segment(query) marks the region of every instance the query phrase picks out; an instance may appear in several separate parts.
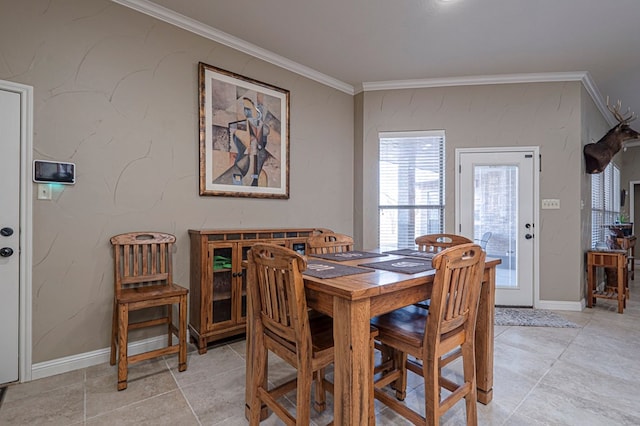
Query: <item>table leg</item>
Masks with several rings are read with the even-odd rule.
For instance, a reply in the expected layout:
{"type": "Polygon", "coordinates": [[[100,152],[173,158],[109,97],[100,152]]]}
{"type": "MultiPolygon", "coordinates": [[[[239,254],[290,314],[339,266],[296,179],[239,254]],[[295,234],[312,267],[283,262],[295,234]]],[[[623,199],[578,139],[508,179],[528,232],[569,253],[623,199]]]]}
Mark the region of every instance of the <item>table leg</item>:
{"type": "Polygon", "coordinates": [[[622,314],[626,303],[626,292],[627,270],[627,258],[626,254],[625,254],[618,257],[617,286],[618,312],[622,314]]]}
{"type": "Polygon", "coordinates": [[[478,401],[484,404],[488,404],[492,400],[493,394],[494,330],[495,304],[495,286],[496,272],[495,268],[489,268],[484,271],[483,281],[478,309],[478,316],[476,325],[475,338],[477,394],[478,401]]]}
{"type": "Polygon", "coordinates": [[[594,295],[596,275],[596,270],[593,264],[592,255],[590,252],[588,255],[587,280],[588,284],[587,286],[587,290],[586,307],[592,308],[595,301],[594,295]]]}
{"type": "Polygon", "coordinates": [[[372,371],[370,371],[370,344],[369,340],[370,330],[370,299],[355,301],[334,297],[334,343],[335,347],[334,372],[334,424],[338,426],[343,425],[366,425],[369,420],[369,404],[373,403],[373,395],[369,395],[370,383],[372,379],[372,371]]]}

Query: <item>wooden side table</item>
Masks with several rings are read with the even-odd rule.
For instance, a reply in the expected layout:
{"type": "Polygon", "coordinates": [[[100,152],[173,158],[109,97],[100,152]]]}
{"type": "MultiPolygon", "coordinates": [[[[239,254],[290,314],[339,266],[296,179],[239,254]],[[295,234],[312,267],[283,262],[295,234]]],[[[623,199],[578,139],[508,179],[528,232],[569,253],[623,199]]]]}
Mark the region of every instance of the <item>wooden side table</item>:
{"type": "Polygon", "coordinates": [[[597,298],[613,299],[618,301],[618,313],[623,313],[626,303],[627,257],[627,250],[622,250],[613,249],[609,250],[592,250],[588,251],[587,261],[588,271],[588,284],[587,307],[592,307],[596,302],[597,298]],[[616,270],[617,276],[617,287],[605,287],[603,291],[598,291],[596,287],[596,267],[608,268],[612,268],[616,270]]]}
{"type": "Polygon", "coordinates": [[[628,258],[630,279],[634,281],[635,269],[635,252],[636,236],[628,236],[626,237],[616,238],[616,241],[620,248],[628,251],[628,258]]]}

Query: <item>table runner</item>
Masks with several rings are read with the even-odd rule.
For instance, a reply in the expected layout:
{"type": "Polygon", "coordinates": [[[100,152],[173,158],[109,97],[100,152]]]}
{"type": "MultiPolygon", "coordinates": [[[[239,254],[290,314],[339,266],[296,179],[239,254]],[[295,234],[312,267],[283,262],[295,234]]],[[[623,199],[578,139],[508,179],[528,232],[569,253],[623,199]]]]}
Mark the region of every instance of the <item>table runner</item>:
{"type": "Polygon", "coordinates": [[[431,259],[434,257],[435,253],[421,251],[414,249],[410,249],[401,249],[390,251],[386,251],[383,253],[401,255],[410,257],[423,258],[431,259]]]}
{"type": "Polygon", "coordinates": [[[359,251],[348,251],[346,252],[333,253],[313,254],[309,254],[309,256],[321,258],[340,262],[345,261],[361,259],[388,256],[385,254],[378,253],[359,251]]]}
{"type": "Polygon", "coordinates": [[[409,274],[413,274],[426,271],[433,269],[430,260],[420,260],[413,258],[400,258],[400,259],[362,264],[358,265],[378,269],[409,274]]]}
{"type": "Polygon", "coordinates": [[[336,263],[327,262],[309,259],[307,265],[307,269],[302,274],[323,279],[330,278],[334,278],[349,275],[371,272],[371,270],[369,269],[352,266],[343,265],[336,263]]]}

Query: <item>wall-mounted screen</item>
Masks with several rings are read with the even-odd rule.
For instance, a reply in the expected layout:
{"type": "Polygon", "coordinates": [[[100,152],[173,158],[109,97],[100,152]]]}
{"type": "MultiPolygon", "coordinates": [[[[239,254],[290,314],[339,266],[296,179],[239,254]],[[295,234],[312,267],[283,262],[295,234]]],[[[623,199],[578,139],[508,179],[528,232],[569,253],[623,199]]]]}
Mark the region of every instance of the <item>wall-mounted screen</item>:
{"type": "Polygon", "coordinates": [[[50,183],[73,184],[75,183],[75,164],[73,163],[48,161],[40,160],[35,160],[33,170],[33,181],[39,183],[50,183]]]}

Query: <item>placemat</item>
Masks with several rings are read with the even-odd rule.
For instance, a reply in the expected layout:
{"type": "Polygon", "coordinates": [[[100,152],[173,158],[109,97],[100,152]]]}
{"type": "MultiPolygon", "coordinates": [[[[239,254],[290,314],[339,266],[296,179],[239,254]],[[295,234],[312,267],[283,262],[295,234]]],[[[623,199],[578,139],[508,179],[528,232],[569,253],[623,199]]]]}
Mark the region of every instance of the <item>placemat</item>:
{"type": "Polygon", "coordinates": [[[432,259],[435,254],[433,253],[421,251],[414,249],[410,249],[401,249],[390,251],[385,251],[385,253],[390,254],[394,254],[412,257],[432,259]]]}
{"type": "Polygon", "coordinates": [[[321,258],[340,262],[343,261],[371,258],[387,256],[386,254],[368,252],[360,251],[348,251],[346,252],[333,253],[315,254],[309,254],[309,256],[321,258]]]}
{"type": "Polygon", "coordinates": [[[330,278],[334,278],[349,275],[371,272],[371,270],[369,269],[352,266],[342,265],[337,263],[333,263],[309,259],[307,263],[307,269],[302,274],[323,279],[330,278]]]}
{"type": "Polygon", "coordinates": [[[361,264],[359,265],[372,268],[404,273],[409,274],[413,274],[426,271],[433,269],[430,260],[420,260],[412,258],[402,258],[393,260],[361,264]]]}

